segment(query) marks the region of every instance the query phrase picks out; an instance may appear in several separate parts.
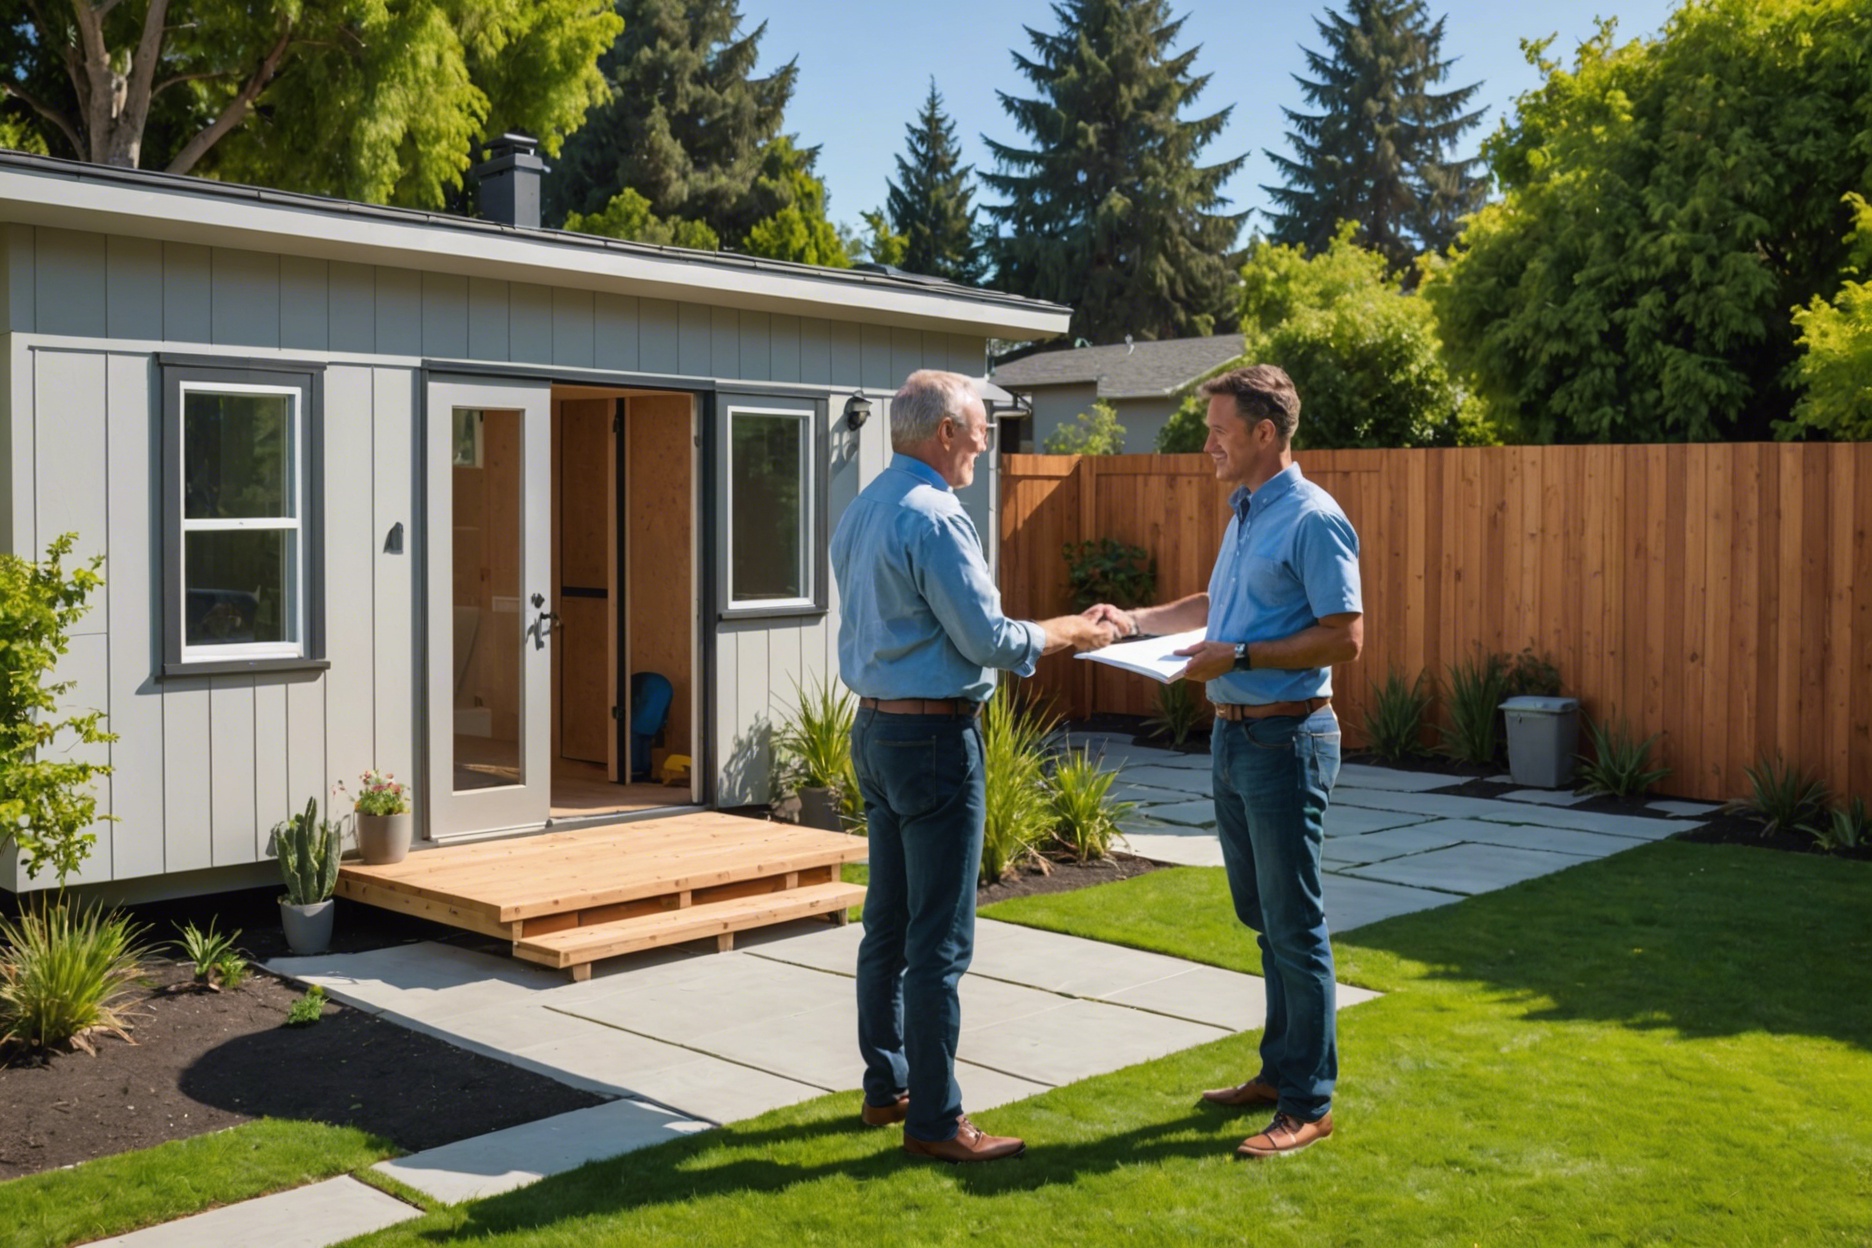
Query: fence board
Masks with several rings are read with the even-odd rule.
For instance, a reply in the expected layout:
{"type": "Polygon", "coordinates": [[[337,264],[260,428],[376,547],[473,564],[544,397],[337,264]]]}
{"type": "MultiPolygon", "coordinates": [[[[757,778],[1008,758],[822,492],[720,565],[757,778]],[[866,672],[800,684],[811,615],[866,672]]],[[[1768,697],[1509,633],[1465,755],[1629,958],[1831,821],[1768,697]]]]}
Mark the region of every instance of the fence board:
{"type": "MultiPolygon", "coordinates": [[[[1439,677],[1476,645],[1510,653],[1530,644],[1553,658],[1590,717],[1626,718],[1640,735],[1659,734],[1669,791],[1714,800],[1746,792],[1745,766],[1777,754],[1822,776],[1835,793],[1872,794],[1872,445],[1710,445],[1304,452],[1303,470],[1337,498],[1360,533],[1367,622],[1363,662],[1335,673],[1335,694],[1350,745],[1362,744],[1362,714],[1372,684],[1394,667],[1409,679],[1426,670],[1439,677]]],[[[1226,495],[1205,455],[1081,457],[1008,454],[1002,460],[1001,576],[1009,614],[1040,618],[1072,607],[1062,545],[1104,535],[1143,546],[1156,560],[1158,602],[1203,590],[1227,518],[1226,495]]],[[[1154,684],[1058,656],[1043,660],[1033,684],[1063,712],[1147,714],[1156,709],[1154,684]]]]}

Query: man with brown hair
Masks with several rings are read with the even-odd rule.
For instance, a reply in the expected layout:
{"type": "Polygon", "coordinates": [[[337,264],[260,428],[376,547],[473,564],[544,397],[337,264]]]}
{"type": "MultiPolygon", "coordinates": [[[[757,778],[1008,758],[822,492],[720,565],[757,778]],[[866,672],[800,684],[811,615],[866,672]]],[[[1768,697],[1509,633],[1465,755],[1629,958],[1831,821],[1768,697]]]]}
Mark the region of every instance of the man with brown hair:
{"type": "Polygon", "coordinates": [[[1209,398],[1206,447],[1220,481],[1234,483],[1229,522],[1207,592],[1131,613],[1103,603],[1093,611],[1125,634],[1166,634],[1204,627],[1206,640],[1177,653],[1190,656],[1184,678],[1204,681],[1217,714],[1211,749],[1218,830],[1236,915],[1259,936],[1268,1011],[1260,1049],[1261,1070],[1243,1084],[1202,1093],[1207,1102],[1234,1107],[1265,1106],[1276,1110],[1270,1125],[1237,1148],[1239,1157],[1265,1157],[1302,1149],[1332,1133],[1331,1098],[1337,1074],[1333,957],[1322,902],[1320,861],[1324,814],[1340,765],[1340,731],[1330,705],[1331,665],[1356,660],[1363,644],[1357,536],[1332,496],[1304,479],[1290,449],[1301,405],[1289,377],[1278,367],[1258,365],[1219,375],[1200,387],[1209,398]]]}

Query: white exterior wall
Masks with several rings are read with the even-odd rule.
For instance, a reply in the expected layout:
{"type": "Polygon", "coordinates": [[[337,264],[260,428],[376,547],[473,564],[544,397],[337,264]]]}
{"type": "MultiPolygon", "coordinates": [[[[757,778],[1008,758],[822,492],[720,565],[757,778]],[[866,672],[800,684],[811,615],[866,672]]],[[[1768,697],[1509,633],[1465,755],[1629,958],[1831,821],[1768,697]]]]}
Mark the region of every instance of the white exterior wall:
{"type": "MultiPolygon", "coordinates": [[[[0,550],[33,556],[61,531],[79,533],[78,555],[104,554],[106,584],[77,632],[60,677],[75,680],[74,705],[104,709],[119,740],[105,749],[115,773],[101,782],[99,842],[79,881],[123,880],[255,863],[265,857],[268,830],[293,807],[371,765],[413,775],[417,727],[416,554],[423,536],[415,501],[419,363],[424,357],[601,369],[695,379],[826,386],[833,447],[829,523],[889,458],[887,396],[915,367],[981,371],[982,338],[541,286],[7,224],[0,231],[0,550]],[[326,672],[160,679],[159,377],[154,355],[161,350],[324,361],[326,672]],[[843,397],[863,384],[877,411],[859,435],[843,429],[843,397]],[[409,532],[405,555],[384,554],[384,535],[400,520],[409,532]]],[[[716,629],[716,705],[704,721],[715,735],[719,805],[766,800],[770,728],[790,711],[793,683],[835,673],[836,594],[830,616],[708,623],[716,629]]],[[[991,471],[965,496],[991,550],[994,542],[991,471]]],[[[27,887],[10,861],[0,862],[0,887],[27,887]]]]}

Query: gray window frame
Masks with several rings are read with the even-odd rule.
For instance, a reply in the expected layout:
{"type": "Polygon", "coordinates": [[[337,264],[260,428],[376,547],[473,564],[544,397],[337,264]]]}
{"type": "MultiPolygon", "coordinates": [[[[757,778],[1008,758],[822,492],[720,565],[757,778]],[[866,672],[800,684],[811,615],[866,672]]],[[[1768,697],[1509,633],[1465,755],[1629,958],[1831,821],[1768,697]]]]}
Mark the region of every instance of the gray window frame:
{"type": "Polygon", "coordinates": [[[757,390],[726,390],[718,390],[712,427],[713,474],[717,486],[711,508],[717,517],[715,550],[718,621],[823,616],[829,611],[829,449],[827,401],[822,397],[757,390]],[[799,600],[778,600],[773,606],[751,601],[736,604],[732,594],[733,533],[730,523],[730,425],[735,411],[770,412],[776,409],[803,410],[809,433],[803,456],[811,468],[810,495],[805,503],[809,545],[804,561],[812,592],[799,600]]]}
{"type": "Polygon", "coordinates": [[[161,637],[161,676],[170,677],[327,669],[330,665],[325,652],[325,603],[323,509],[323,364],[296,361],[160,355],[161,415],[161,637]],[[303,631],[300,655],[183,659],[184,650],[182,392],[184,384],[211,389],[218,384],[251,385],[298,389],[303,448],[299,463],[301,511],[303,631]]]}

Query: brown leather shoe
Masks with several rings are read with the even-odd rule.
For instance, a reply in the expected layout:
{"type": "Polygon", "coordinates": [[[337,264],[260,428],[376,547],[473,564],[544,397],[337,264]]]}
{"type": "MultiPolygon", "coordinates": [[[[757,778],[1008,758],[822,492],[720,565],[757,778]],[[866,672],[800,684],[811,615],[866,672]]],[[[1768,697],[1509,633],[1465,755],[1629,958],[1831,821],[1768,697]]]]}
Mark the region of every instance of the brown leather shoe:
{"type": "Polygon", "coordinates": [[[1025,1151],[1024,1140],[1012,1137],[998,1137],[987,1135],[969,1121],[965,1115],[957,1119],[957,1133],[952,1139],[938,1142],[921,1141],[905,1133],[903,1145],[904,1151],[913,1156],[927,1157],[953,1164],[992,1161],[1019,1156],[1025,1151]]]}
{"type": "Polygon", "coordinates": [[[1278,1089],[1258,1077],[1231,1088],[1208,1090],[1201,1093],[1201,1101],[1227,1107],[1276,1106],[1279,1101],[1278,1089]]]}
{"type": "Polygon", "coordinates": [[[901,1123],[906,1118],[909,1098],[905,1092],[889,1105],[875,1106],[865,1100],[861,1110],[861,1120],[866,1126],[879,1127],[901,1123]]]}
{"type": "Polygon", "coordinates": [[[1247,1158],[1265,1158],[1299,1151],[1330,1135],[1334,1129],[1330,1112],[1317,1121],[1303,1122],[1285,1113],[1277,1113],[1269,1126],[1260,1133],[1245,1140],[1236,1150],[1236,1156],[1247,1158]]]}

